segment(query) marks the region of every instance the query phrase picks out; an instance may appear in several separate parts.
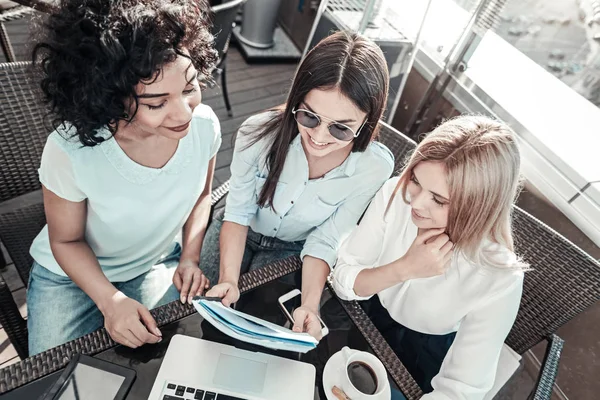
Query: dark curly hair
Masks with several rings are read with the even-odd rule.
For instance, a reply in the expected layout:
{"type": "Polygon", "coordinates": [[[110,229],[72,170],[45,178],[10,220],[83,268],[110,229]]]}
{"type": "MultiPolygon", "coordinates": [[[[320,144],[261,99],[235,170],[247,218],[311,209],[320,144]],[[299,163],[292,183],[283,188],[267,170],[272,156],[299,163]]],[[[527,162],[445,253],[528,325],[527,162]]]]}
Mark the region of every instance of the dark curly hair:
{"type": "Polygon", "coordinates": [[[56,12],[38,22],[39,32],[34,40],[32,55],[34,73],[40,78],[43,101],[48,104],[54,129],[65,123],[70,123],[76,129],[80,142],[85,146],[94,146],[105,139],[95,131],[106,126],[114,136],[119,119],[131,122],[139,107],[135,87],[140,81],[151,82],[157,79],[163,66],[175,60],[178,55],[189,58],[201,77],[206,81],[210,80],[210,73],[217,59],[217,54],[213,47],[214,39],[210,31],[209,7],[205,0],[60,0],[56,12]],[[128,103],[133,99],[134,111],[128,116],[128,103]]]}

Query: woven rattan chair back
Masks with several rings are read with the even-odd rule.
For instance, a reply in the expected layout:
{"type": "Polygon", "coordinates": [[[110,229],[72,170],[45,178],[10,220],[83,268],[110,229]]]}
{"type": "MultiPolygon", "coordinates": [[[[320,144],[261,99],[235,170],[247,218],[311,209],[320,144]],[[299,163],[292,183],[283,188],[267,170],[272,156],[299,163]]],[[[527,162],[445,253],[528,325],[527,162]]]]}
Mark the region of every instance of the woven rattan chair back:
{"type": "Polygon", "coordinates": [[[27,286],[31,267],[33,260],[29,252],[32,242],[44,226],[46,222],[41,191],[36,191],[5,203],[18,202],[18,204],[11,206],[9,211],[0,213],[0,239],[5,246],[14,264],[17,271],[25,286],[27,286]]]}
{"type": "MultiPolygon", "coordinates": [[[[33,240],[45,224],[45,217],[41,193],[39,190],[30,194],[18,198],[19,204],[12,211],[0,213],[0,237],[8,250],[19,274],[25,285],[27,285],[32,263],[32,259],[29,253],[29,249],[33,240]]],[[[14,301],[9,287],[5,283],[0,289],[0,322],[5,329],[7,336],[21,358],[28,356],[27,330],[26,322],[22,317],[14,301]]]]}
{"type": "Polygon", "coordinates": [[[513,213],[513,228],[515,239],[516,253],[534,269],[525,274],[523,293],[519,314],[506,342],[512,349],[521,354],[528,350],[600,299],[600,264],[564,237],[542,222],[516,206],[513,213]]]}
{"type": "Polygon", "coordinates": [[[416,143],[411,139],[386,123],[380,121],[380,132],[377,140],[388,147],[395,157],[395,166],[393,175],[397,175],[400,171],[416,147],[416,143]]]}
{"type": "MultiPolygon", "coordinates": [[[[0,63],[0,205],[0,239],[7,249],[24,284],[27,285],[32,261],[29,251],[32,241],[45,224],[45,218],[39,180],[37,172],[42,152],[49,130],[44,123],[45,109],[40,103],[36,84],[29,74],[30,62],[0,63]]],[[[8,286],[4,280],[0,286],[0,321],[21,359],[27,356],[27,330],[25,321],[21,316],[8,286]]]]}
{"type": "Polygon", "coordinates": [[[30,63],[22,62],[0,64],[0,165],[2,169],[0,176],[0,202],[10,199],[41,188],[37,173],[43,148],[50,130],[44,122],[46,112],[41,103],[35,80],[30,77],[29,72],[30,63]]]}

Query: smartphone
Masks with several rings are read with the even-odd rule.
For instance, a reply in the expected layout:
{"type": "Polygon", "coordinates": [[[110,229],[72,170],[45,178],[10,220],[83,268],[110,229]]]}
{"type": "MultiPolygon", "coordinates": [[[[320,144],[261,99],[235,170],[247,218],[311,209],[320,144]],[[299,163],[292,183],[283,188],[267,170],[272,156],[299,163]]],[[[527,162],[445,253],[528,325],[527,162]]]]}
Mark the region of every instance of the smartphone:
{"type": "MultiPolygon", "coordinates": [[[[296,308],[301,307],[301,290],[295,289],[279,297],[278,301],[281,308],[286,317],[292,324],[294,323],[293,314],[296,308]]],[[[327,327],[319,316],[317,316],[320,322],[323,337],[327,335],[329,331],[327,327]]]]}

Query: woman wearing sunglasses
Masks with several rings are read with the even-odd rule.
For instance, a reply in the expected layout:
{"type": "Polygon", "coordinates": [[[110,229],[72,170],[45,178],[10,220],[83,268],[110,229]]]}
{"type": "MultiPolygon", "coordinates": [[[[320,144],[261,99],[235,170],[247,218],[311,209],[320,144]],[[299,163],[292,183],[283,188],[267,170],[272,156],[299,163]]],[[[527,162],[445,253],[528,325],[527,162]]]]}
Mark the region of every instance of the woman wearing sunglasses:
{"type": "Polygon", "coordinates": [[[298,68],[285,106],[251,117],[242,125],[238,133],[231,168],[230,190],[224,213],[216,216],[207,233],[201,257],[201,265],[211,282],[220,282],[206,294],[221,297],[224,305],[229,305],[239,299],[238,280],[241,273],[261,267],[273,261],[299,254],[303,261],[302,276],[302,306],[294,311],[294,330],[308,332],[317,338],[321,336],[320,324],[317,317],[318,306],[326,278],[335,262],[339,242],[355,225],[374,195],[391,174],[394,165],[392,153],[384,145],[373,141],[387,100],[388,86],[387,66],[380,48],[374,43],[357,34],[337,33],[323,40],[308,54],[298,68]],[[220,271],[210,269],[220,265],[220,271]]]}

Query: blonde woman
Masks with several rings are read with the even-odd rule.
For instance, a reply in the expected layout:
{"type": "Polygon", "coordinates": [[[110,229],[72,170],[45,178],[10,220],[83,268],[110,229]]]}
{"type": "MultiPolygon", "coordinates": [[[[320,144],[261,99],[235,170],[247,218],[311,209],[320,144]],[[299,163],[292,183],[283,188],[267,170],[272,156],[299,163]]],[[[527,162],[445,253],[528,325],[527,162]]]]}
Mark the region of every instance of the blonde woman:
{"type": "Polygon", "coordinates": [[[482,399],[492,386],[502,345],[514,322],[520,303],[525,265],[515,256],[511,228],[511,207],[518,191],[520,158],[514,134],[505,124],[483,116],[461,116],[441,124],[420,143],[401,175],[388,181],[377,194],[360,224],[342,245],[331,281],[341,298],[365,300],[368,313],[425,392],[425,399],[482,399]]]}

